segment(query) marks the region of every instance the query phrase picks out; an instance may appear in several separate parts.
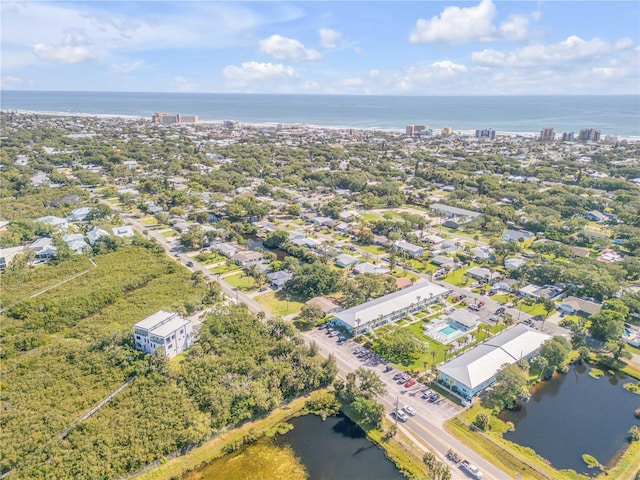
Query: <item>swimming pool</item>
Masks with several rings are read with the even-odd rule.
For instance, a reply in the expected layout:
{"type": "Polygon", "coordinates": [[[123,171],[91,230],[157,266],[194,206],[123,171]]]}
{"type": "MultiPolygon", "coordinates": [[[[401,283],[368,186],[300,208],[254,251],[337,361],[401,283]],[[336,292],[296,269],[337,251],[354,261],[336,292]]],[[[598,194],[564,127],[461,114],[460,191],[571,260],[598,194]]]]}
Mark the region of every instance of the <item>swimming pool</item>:
{"type": "Polygon", "coordinates": [[[450,325],[446,327],[438,331],[442,334],[448,336],[459,331],[455,328],[450,325]]]}

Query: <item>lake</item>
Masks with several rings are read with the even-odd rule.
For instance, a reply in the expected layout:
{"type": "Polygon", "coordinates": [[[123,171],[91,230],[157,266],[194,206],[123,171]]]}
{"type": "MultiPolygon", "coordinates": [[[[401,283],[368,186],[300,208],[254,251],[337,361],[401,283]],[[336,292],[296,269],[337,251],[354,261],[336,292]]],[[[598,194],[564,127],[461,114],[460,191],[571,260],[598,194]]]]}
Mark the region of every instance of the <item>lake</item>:
{"type": "Polygon", "coordinates": [[[345,416],[337,417],[328,417],[326,421],[315,415],[305,415],[288,421],[295,426],[293,430],[277,438],[277,442],[283,445],[290,445],[305,466],[311,480],[372,480],[377,479],[392,480],[405,478],[390,460],[386,458],[383,450],[367,439],[363,430],[345,416]]]}
{"type": "Polygon", "coordinates": [[[590,454],[609,468],[613,466],[627,445],[626,435],[631,426],[638,423],[633,411],[640,405],[640,396],[625,390],[623,385],[634,380],[622,374],[608,375],[596,379],[587,374],[592,367],[585,364],[571,365],[567,374],[555,375],[551,380],[542,382],[533,389],[531,399],[516,411],[504,411],[498,416],[503,420],[515,423],[515,431],[504,433],[504,438],[516,443],[533,449],[558,469],[571,469],[587,475],[594,475],[600,472],[587,469],[582,459],[583,454],[590,454]]]}

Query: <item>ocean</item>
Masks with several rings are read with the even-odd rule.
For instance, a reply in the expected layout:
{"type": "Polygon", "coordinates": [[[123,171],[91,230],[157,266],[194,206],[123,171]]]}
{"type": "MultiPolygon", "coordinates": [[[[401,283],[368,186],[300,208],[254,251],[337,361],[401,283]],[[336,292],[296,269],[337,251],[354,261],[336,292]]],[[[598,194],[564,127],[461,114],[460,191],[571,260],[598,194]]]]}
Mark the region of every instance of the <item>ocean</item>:
{"type": "Polygon", "coordinates": [[[409,124],[426,124],[436,132],[446,126],[458,131],[492,128],[498,133],[539,133],[543,127],[553,127],[559,134],[572,131],[577,134],[581,128],[597,128],[605,135],[617,135],[623,137],[640,137],[640,96],[366,96],[164,93],[77,92],[1,91],[0,106],[2,110],[73,114],[122,115],[150,118],[154,112],[178,113],[198,116],[200,121],[234,120],[241,123],[262,124],[304,124],[318,126],[402,130],[409,124]]]}

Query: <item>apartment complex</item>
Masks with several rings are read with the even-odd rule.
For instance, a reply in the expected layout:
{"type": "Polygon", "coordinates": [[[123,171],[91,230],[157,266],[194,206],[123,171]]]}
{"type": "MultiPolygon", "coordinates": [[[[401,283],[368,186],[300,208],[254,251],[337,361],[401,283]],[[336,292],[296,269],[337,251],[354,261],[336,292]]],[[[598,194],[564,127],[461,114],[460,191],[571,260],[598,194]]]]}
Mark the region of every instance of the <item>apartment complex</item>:
{"type": "Polygon", "coordinates": [[[578,140],[583,143],[590,142],[599,142],[601,138],[601,134],[600,130],[592,128],[588,128],[586,129],[581,129],[579,133],[578,140]]]}
{"type": "Polygon", "coordinates": [[[177,114],[173,115],[166,113],[161,112],[157,112],[152,116],[152,120],[154,124],[163,125],[186,124],[196,124],[198,121],[198,117],[194,115],[185,115],[177,114]]]}
{"type": "Polygon", "coordinates": [[[407,125],[406,128],[406,135],[409,136],[416,136],[426,134],[428,130],[429,130],[428,125],[421,124],[419,125],[407,125]]]}
{"type": "Polygon", "coordinates": [[[555,139],[555,129],[551,127],[545,127],[541,130],[540,137],[540,141],[547,142],[553,142],[555,139]]]}
{"type": "Polygon", "coordinates": [[[495,129],[477,129],[475,133],[475,137],[481,139],[483,139],[494,140],[496,134],[495,129]]]}
{"type": "Polygon", "coordinates": [[[175,312],[168,312],[161,310],[133,325],[135,343],[136,349],[151,354],[155,354],[158,348],[163,348],[166,355],[171,359],[191,346],[193,342],[193,331],[191,322],[175,312]]]}

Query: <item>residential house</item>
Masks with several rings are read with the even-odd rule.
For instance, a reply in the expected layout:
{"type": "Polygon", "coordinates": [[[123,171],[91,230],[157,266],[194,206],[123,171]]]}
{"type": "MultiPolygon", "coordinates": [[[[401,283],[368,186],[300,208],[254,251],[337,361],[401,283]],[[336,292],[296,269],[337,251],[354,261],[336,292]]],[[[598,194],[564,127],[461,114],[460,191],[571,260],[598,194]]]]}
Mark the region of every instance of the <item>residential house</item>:
{"type": "Polygon", "coordinates": [[[602,308],[602,305],[594,302],[573,296],[566,297],[559,305],[557,310],[569,314],[576,314],[587,317],[600,312],[602,308]]]}
{"type": "Polygon", "coordinates": [[[465,274],[477,280],[485,282],[491,282],[499,279],[501,275],[497,272],[492,272],[490,269],[482,267],[473,267],[468,270],[465,274]]]}
{"type": "Polygon", "coordinates": [[[69,234],[63,236],[62,239],[68,246],[73,253],[76,254],[86,253],[86,252],[91,250],[90,246],[86,243],[82,234],[69,234]]]}
{"type": "Polygon", "coordinates": [[[322,296],[318,296],[311,299],[306,302],[307,305],[315,305],[319,307],[325,315],[333,314],[343,310],[343,307],[332,299],[327,297],[322,296]]]}
{"type": "Polygon", "coordinates": [[[374,274],[385,274],[389,272],[389,269],[383,267],[377,266],[368,262],[363,262],[365,263],[360,263],[354,266],[353,271],[354,273],[359,274],[369,273],[374,274]]]}
{"type": "Polygon", "coordinates": [[[351,255],[343,253],[337,256],[335,260],[335,264],[339,267],[343,268],[347,268],[355,265],[359,263],[359,259],[351,255]]]}
{"type": "Polygon", "coordinates": [[[266,275],[268,279],[271,286],[277,289],[284,287],[287,282],[293,278],[293,274],[283,271],[276,271],[266,275]]]}
{"type": "Polygon", "coordinates": [[[238,251],[238,250],[237,246],[231,243],[219,243],[212,248],[216,250],[219,252],[224,256],[228,258],[232,258],[238,251]]]}
{"type": "Polygon", "coordinates": [[[90,245],[94,246],[96,242],[101,238],[109,237],[110,236],[108,232],[104,230],[97,227],[96,227],[91,230],[87,232],[87,237],[89,240],[90,245]]]}
{"type": "Polygon", "coordinates": [[[36,259],[47,259],[55,257],[57,254],[57,248],[54,244],[53,239],[49,237],[42,237],[27,246],[27,250],[35,252],[36,259]]]}
{"type": "Polygon", "coordinates": [[[522,242],[534,237],[534,234],[531,232],[525,231],[507,230],[502,236],[502,240],[506,242],[522,242]]]}
{"type": "Polygon", "coordinates": [[[456,262],[453,258],[447,257],[443,255],[436,255],[431,260],[433,264],[443,267],[447,269],[452,269],[456,266],[456,262]]]}
{"type": "Polygon", "coordinates": [[[4,271],[6,268],[10,267],[13,260],[16,256],[24,250],[25,246],[19,246],[15,247],[11,247],[5,248],[0,249],[0,271],[4,271]]]}
{"type": "Polygon", "coordinates": [[[112,230],[113,234],[118,237],[123,238],[130,238],[136,236],[132,227],[128,225],[124,226],[118,227],[114,227],[112,230]]]}
{"type": "Polygon", "coordinates": [[[609,220],[609,218],[604,214],[603,213],[596,210],[591,210],[586,214],[586,218],[591,221],[593,221],[599,223],[605,222],[609,220]]]}
{"type": "Polygon", "coordinates": [[[238,265],[243,266],[247,266],[251,264],[257,264],[263,261],[263,255],[259,252],[249,250],[249,251],[240,252],[235,254],[230,258],[238,265]]]}
{"type": "Polygon", "coordinates": [[[135,346],[139,350],[151,354],[155,354],[158,348],[162,348],[165,354],[171,359],[191,346],[194,340],[193,335],[193,328],[191,322],[175,312],[167,312],[161,310],[137,323],[133,326],[135,346]]]}
{"type": "Polygon", "coordinates": [[[67,230],[69,226],[67,219],[55,216],[50,215],[38,218],[34,221],[36,222],[51,226],[58,232],[63,232],[67,230]]]}
{"type": "Polygon", "coordinates": [[[394,242],[394,247],[402,252],[406,252],[409,256],[414,257],[420,256],[424,255],[424,248],[420,246],[412,244],[402,240],[394,242]]]}
{"type": "Polygon", "coordinates": [[[67,220],[73,222],[83,222],[89,214],[93,209],[92,207],[79,207],[81,208],[74,209],[68,217],[67,215],[67,220]]]}
{"type": "Polygon", "coordinates": [[[506,269],[512,271],[516,270],[520,268],[526,264],[526,260],[522,258],[514,257],[510,258],[508,258],[504,260],[504,265],[506,269]]]}
{"type": "Polygon", "coordinates": [[[475,261],[482,262],[491,260],[494,256],[492,252],[488,248],[484,247],[475,247],[470,249],[470,251],[475,261]]]}

